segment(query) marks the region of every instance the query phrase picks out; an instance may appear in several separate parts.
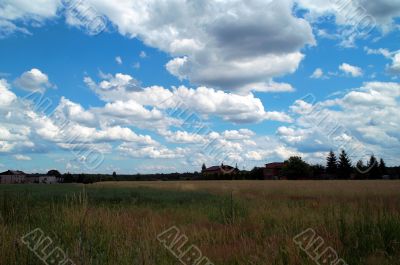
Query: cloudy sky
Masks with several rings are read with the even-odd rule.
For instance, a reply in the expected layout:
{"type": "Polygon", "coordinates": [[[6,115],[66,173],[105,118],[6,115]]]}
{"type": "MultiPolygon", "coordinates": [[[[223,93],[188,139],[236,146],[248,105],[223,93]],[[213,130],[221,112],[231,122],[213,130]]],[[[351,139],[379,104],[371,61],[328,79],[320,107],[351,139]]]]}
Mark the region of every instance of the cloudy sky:
{"type": "Polygon", "coordinates": [[[0,0],[0,170],[19,169],[31,172],[43,172],[54,167],[64,172],[117,172],[121,173],[193,171],[199,170],[203,162],[208,166],[223,162],[248,169],[267,162],[282,161],[292,155],[299,155],[313,163],[323,163],[328,150],[346,149],[355,162],[372,154],[384,158],[389,165],[400,165],[400,1],[396,0],[170,0],[62,0],[0,0]]]}

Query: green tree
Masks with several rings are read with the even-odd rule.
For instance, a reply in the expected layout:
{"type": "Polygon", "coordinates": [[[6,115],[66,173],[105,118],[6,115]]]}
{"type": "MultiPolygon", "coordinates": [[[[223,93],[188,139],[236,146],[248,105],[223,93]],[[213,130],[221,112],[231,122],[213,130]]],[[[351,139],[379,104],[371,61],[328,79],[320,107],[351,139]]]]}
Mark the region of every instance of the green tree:
{"type": "Polygon", "coordinates": [[[371,155],[370,159],[367,166],[368,166],[369,172],[369,178],[372,179],[377,179],[381,177],[379,168],[379,164],[377,160],[374,155],[371,155]]]}
{"type": "Polygon", "coordinates": [[[381,157],[379,164],[379,170],[381,175],[384,176],[382,175],[387,175],[387,168],[385,163],[383,159],[381,157]]]}
{"type": "Polygon", "coordinates": [[[326,159],[327,161],[326,172],[330,175],[335,175],[336,177],[338,166],[337,159],[335,153],[331,150],[328,155],[326,159]]]}
{"type": "Polygon", "coordinates": [[[346,150],[342,150],[340,155],[339,157],[338,170],[338,174],[340,179],[349,179],[351,175],[352,171],[352,166],[351,161],[346,152],[344,151],[346,150]]]}
{"type": "Polygon", "coordinates": [[[250,179],[255,180],[260,180],[264,179],[264,168],[256,167],[254,167],[250,172],[250,179]]]}
{"type": "Polygon", "coordinates": [[[311,173],[310,166],[309,164],[305,162],[302,158],[297,156],[293,156],[284,162],[284,165],[282,170],[282,174],[283,176],[288,178],[289,179],[294,179],[309,178],[311,173]]]}
{"type": "Polygon", "coordinates": [[[207,169],[205,163],[203,163],[202,168],[202,172],[206,170],[207,169]]]}
{"type": "Polygon", "coordinates": [[[64,174],[64,183],[72,183],[74,182],[74,178],[69,172],[66,174],[64,174]]]}
{"type": "Polygon", "coordinates": [[[60,178],[62,176],[60,172],[57,170],[50,170],[47,172],[47,176],[54,176],[58,178],[60,178]]]}
{"type": "Polygon", "coordinates": [[[311,168],[312,175],[314,179],[320,179],[322,178],[324,173],[325,173],[325,167],[322,165],[316,164],[318,165],[312,165],[311,168]]]}
{"type": "Polygon", "coordinates": [[[362,160],[359,160],[356,165],[355,172],[357,179],[366,179],[367,177],[367,173],[364,173],[366,170],[367,169],[362,160]]]}

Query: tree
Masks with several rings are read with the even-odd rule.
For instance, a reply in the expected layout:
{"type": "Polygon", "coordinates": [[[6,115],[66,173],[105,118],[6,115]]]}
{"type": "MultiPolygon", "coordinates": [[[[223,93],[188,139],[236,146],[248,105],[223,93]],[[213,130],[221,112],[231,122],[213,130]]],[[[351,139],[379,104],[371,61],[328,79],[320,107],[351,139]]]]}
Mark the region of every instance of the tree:
{"type": "Polygon", "coordinates": [[[369,172],[369,178],[372,179],[376,179],[381,177],[380,175],[379,168],[379,164],[377,160],[374,155],[371,155],[370,159],[367,166],[368,166],[369,172]]]}
{"type": "Polygon", "coordinates": [[[339,178],[344,179],[349,179],[351,175],[352,171],[352,168],[351,161],[348,156],[344,149],[343,151],[342,149],[339,159],[338,168],[339,178]]]}
{"type": "Polygon", "coordinates": [[[202,168],[202,172],[204,172],[207,168],[205,164],[206,163],[203,163],[202,168]]]}
{"type": "Polygon", "coordinates": [[[72,175],[68,172],[67,174],[64,174],[64,183],[70,183],[74,182],[74,179],[72,175]]]}
{"type": "Polygon", "coordinates": [[[62,176],[60,172],[57,170],[51,170],[47,172],[47,176],[54,176],[58,178],[60,178],[62,176]]]}
{"type": "Polygon", "coordinates": [[[260,180],[264,179],[264,174],[263,172],[264,168],[256,167],[254,167],[250,172],[250,179],[255,180],[260,180]]]}
{"type": "Polygon", "coordinates": [[[112,175],[113,176],[113,180],[116,181],[117,179],[117,175],[115,171],[114,171],[112,175]]]}
{"type": "Polygon", "coordinates": [[[387,175],[387,170],[386,165],[383,159],[381,157],[379,165],[379,169],[381,176],[386,175],[387,175]]]}
{"type": "Polygon", "coordinates": [[[326,159],[327,161],[326,172],[331,175],[336,175],[337,173],[338,166],[337,163],[337,159],[335,153],[331,150],[326,159]]]}
{"type": "Polygon", "coordinates": [[[321,179],[322,177],[325,172],[325,167],[321,165],[317,164],[318,165],[312,165],[311,168],[312,175],[314,179],[321,179]]]}
{"type": "Polygon", "coordinates": [[[309,178],[311,172],[309,164],[306,163],[302,158],[297,156],[293,156],[284,162],[284,165],[282,169],[282,175],[290,179],[309,178]]]}
{"type": "Polygon", "coordinates": [[[367,174],[363,172],[367,171],[365,170],[367,169],[362,160],[359,160],[356,165],[356,169],[355,172],[357,179],[365,179],[367,176],[367,174]]]}

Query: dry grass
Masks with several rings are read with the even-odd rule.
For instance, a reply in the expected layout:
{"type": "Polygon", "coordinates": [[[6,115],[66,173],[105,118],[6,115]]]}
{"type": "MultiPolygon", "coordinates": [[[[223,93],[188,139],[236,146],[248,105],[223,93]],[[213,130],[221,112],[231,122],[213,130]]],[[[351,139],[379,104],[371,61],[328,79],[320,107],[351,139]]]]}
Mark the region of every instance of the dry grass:
{"type": "Polygon", "coordinates": [[[239,194],[271,194],[306,195],[308,194],[318,196],[374,196],[385,196],[400,195],[400,181],[388,181],[373,180],[369,181],[155,181],[133,182],[100,182],[93,185],[99,187],[132,188],[142,187],[184,191],[207,191],[217,193],[224,193],[233,191],[239,194]]]}
{"type": "Polygon", "coordinates": [[[190,242],[195,244],[216,264],[273,264],[280,265],[315,264],[293,244],[292,238],[307,228],[314,228],[325,240],[327,245],[331,246],[350,264],[400,264],[400,181],[301,181],[297,182],[281,181],[239,181],[189,182],[118,182],[100,183],[86,186],[85,191],[81,185],[35,186],[0,186],[0,207],[1,211],[0,226],[0,264],[42,264],[18,240],[21,236],[35,227],[39,227],[54,238],[69,254],[76,264],[134,264],[163,265],[180,263],[155,239],[157,234],[174,225],[180,228],[189,238],[190,242]]]}

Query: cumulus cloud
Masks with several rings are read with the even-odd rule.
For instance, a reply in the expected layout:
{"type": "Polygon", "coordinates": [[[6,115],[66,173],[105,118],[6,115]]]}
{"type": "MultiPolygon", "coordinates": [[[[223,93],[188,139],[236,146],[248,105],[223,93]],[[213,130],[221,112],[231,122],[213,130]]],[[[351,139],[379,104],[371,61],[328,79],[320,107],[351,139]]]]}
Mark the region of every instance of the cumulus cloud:
{"type": "Polygon", "coordinates": [[[310,77],[310,78],[315,79],[319,79],[324,78],[324,73],[322,69],[321,68],[317,68],[310,77]]]}
{"type": "MultiPolygon", "coordinates": [[[[152,1],[121,1],[117,4],[102,0],[88,0],[85,4],[100,15],[104,15],[117,27],[119,32],[123,35],[140,39],[147,45],[161,50],[169,54],[174,58],[167,64],[168,71],[180,78],[187,79],[196,85],[208,86],[228,90],[236,90],[250,84],[269,83],[272,78],[295,72],[304,56],[300,50],[306,46],[315,44],[312,28],[306,20],[293,14],[293,0],[262,0],[225,2],[227,1],[206,1],[198,2],[175,0],[166,2],[152,1]]],[[[39,6],[24,0],[16,2],[7,0],[5,4],[0,8],[0,17],[9,23],[22,18],[39,21],[56,16],[58,10],[62,10],[66,18],[66,22],[72,26],[81,27],[82,22],[74,16],[68,8],[63,9],[61,3],[55,0],[43,0],[39,6]]],[[[139,57],[144,58],[146,52],[141,52],[139,57]]]]}
{"type": "Polygon", "coordinates": [[[336,18],[336,24],[341,25],[359,26],[360,27],[365,26],[366,22],[376,23],[377,26],[386,32],[394,28],[394,19],[400,15],[400,2],[393,0],[381,0],[377,1],[359,0],[348,1],[340,0],[336,1],[314,0],[295,0],[301,7],[310,11],[311,19],[316,17],[334,14],[336,18]]]}
{"type": "Polygon", "coordinates": [[[272,81],[269,82],[265,82],[249,84],[242,87],[238,92],[243,93],[247,93],[251,91],[260,92],[271,92],[275,93],[286,92],[293,92],[296,90],[290,84],[286,83],[279,83],[272,81]]]}
{"type": "Polygon", "coordinates": [[[100,12],[106,15],[117,28],[121,34],[141,39],[145,44],[159,49],[170,54],[174,57],[167,65],[168,71],[180,78],[189,80],[194,84],[218,88],[236,90],[247,85],[257,83],[269,83],[271,78],[294,72],[304,56],[300,51],[306,44],[314,45],[315,42],[310,25],[303,19],[294,16],[292,10],[292,1],[237,1],[233,2],[217,1],[209,1],[196,3],[188,1],[170,1],[166,3],[154,1],[125,1],[115,5],[105,1],[97,0],[91,0],[91,4],[100,12]]]}
{"type": "Polygon", "coordinates": [[[185,131],[179,131],[181,130],[173,132],[171,131],[159,131],[160,135],[164,136],[167,141],[171,143],[192,144],[202,144],[206,143],[207,140],[206,135],[201,135],[197,133],[193,133],[185,131]]]}
{"type": "Polygon", "coordinates": [[[14,101],[17,99],[16,95],[8,89],[10,89],[10,87],[8,83],[5,79],[0,79],[0,108],[3,107],[5,107],[9,105],[14,101]]]}
{"type": "Polygon", "coordinates": [[[399,99],[400,95],[400,84],[396,83],[374,82],[369,82],[364,84],[361,88],[350,91],[342,97],[331,100],[310,103],[299,99],[292,107],[292,110],[298,114],[294,123],[289,127],[283,126],[278,129],[278,135],[283,142],[292,147],[304,153],[312,153],[325,152],[331,148],[335,149],[344,148],[351,152],[355,150],[353,160],[358,159],[363,155],[374,154],[384,157],[398,157],[397,150],[400,146],[400,141],[399,126],[400,122],[399,117],[396,113],[400,111],[399,99]]]}
{"type": "Polygon", "coordinates": [[[62,97],[59,103],[51,113],[47,114],[35,108],[37,102],[33,102],[32,99],[21,99],[16,97],[13,93],[8,90],[8,85],[5,80],[0,80],[0,87],[1,96],[0,107],[0,153],[15,153],[19,154],[27,151],[32,152],[49,152],[54,149],[58,148],[70,150],[98,150],[104,152],[109,152],[113,149],[111,144],[120,142],[133,143],[142,146],[158,145],[158,143],[149,136],[135,133],[132,129],[127,126],[113,125],[102,121],[108,119],[102,113],[95,109],[85,109],[80,105],[62,97]]]}
{"type": "MultiPolygon", "coordinates": [[[[330,33],[328,37],[341,40],[340,44],[345,47],[354,47],[357,40],[367,38],[376,28],[384,34],[396,29],[396,24],[395,19],[400,16],[400,3],[395,0],[381,0],[377,1],[361,0],[351,0],[353,1],[342,0],[331,1],[325,0],[295,0],[299,6],[299,8],[307,10],[306,18],[312,23],[316,25],[321,18],[328,18],[333,15],[335,18],[337,27],[335,35],[330,33]]],[[[327,34],[322,35],[326,36],[327,34]]]]}
{"type": "Polygon", "coordinates": [[[181,148],[177,148],[173,150],[167,148],[163,146],[155,146],[139,147],[134,144],[124,143],[117,147],[117,150],[123,154],[136,158],[140,158],[161,159],[172,159],[183,158],[187,151],[186,149],[181,148]]]}
{"type": "Polygon", "coordinates": [[[48,76],[39,70],[39,69],[34,68],[24,73],[14,81],[15,85],[21,89],[33,92],[35,91],[39,92],[44,93],[47,88],[55,87],[49,82],[48,76]]]}
{"type": "Polygon", "coordinates": [[[394,55],[392,59],[392,64],[388,66],[387,67],[390,73],[398,75],[399,73],[400,75],[400,51],[394,55]]]}
{"type": "Polygon", "coordinates": [[[95,116],[94,114],[90,112],[85,110],[81,105],[73,102],[69,100],[64,97],[62,97],[59,104],[56,109],[55,111],[58,117],[62,115],[65,120],[76,121],[74,122],[85,124],[95,124],[96,122],[95,116]]]}
{"type": "MultiPolygon", "coordinates": [[[[97,83],[89,77],[85,78],[84,82],[104,100],[114,102],[118,101],[123,102],[131,100],[132,106],[136,104],[164,109],[174,108],[182,103],[188,108],[196,113],[205,117],[213,115],[222,118],[223,120],[235,123],[249,123],[260,122],[266,120],[272,120],[290,122],[291,120],[287,114],[275,111],[265,111],[264,107],[260,99],[255,97],[252,93],[241,95],[230,93],[205,87],[199,87],[195,89],[182,86],[171,90],[157,86],[141,88],[136,80],[128,75],[118,74],[107,79],[97,83]]],[[[126,103],[119,103],[120,106],[126,103]]]]}
{"type": "MultiPolygon", "coordinates": [[[[255,133],[247,128],[217,132],[210,130],[203,132],[194,132],[181,125],[181,121],[172,113],[185,111],[185,106],[190,106],[191,110],[199,116],[201,122],[206,125],[212,115],[233,123],[255,122],[271,119],[291,119],[288,115],[278,112],[266,112],[261,101],[252,94],[238,95],[203,87],[193,89],[182,86],[171,90],[160,87],[143,88],[139,87],[131,88],[138,83],[132,77],[124,75],[109,76],[103,75],[106,79],[97,83],[90,79],[86,78],[88,85],[105,100],[105,105],[86,109],[81,105],[66,98],[62,97],[52,113],[48,114],[35,109],[36,103],[27,104],[28,99],[22,100],[11,94],[10,104],[6,104],[1,108],[0,153],[22,154],[28,150],[32,153],[43,152],[60,149],[73,152],[77,150],[83,151],[96,150],[105,154],[116,151],[123,157],[129,157],[167,160],[177,159],[187,167],[204,159],[211,161],[245,161],[243,154],[256,148],[259,144],[254,141],[255,133]],[[162,137],[165,142],[180,146],[172,148],[154,140],[151,136],[135,132],[135,127],[141,127],[162,137]],[[214,156],[204,150],[208,145],[219,154],[214,156]]],[[[83,155],[75,158],[72,164],[89,159],[83,155]]],[[[5,93],[10,92],[4,79],[2,83],[5,93]]]]}
{"type": "Polygon", "coordinates": [[[223,132],[222,134],[225,139],[230,140],[238,140],[249,139],[255,135],[256,134],[252,131],[248,129],[242,129],[238,130],[228,130],[223,132]]]}
{"type": "MultiPolygon", "coordinates": [[[[153,132],[173,146],[166,146],[161,142],[156,141],[149,135],[137,133],[132,127],[136,127],[135,119],[164,120],[167,113],[163,107],[152,107],[155,99],[149,100],[141,93],[148,93],[145,88],[129,93],[138,93],[131,97],[125,96],[126,100],[107,101],[104,106],[86,109],[80,105],[65,98],[61,99],[54,115],[38,113],[24,105],[15,97],[11,103],[0,108],[0,152],[15,155],[30,152],[48,152],[52,149],[60,148],[64,150],[100,150],[105,153],[116,152],[123,157],[143,158],[175,161],[185,169],[200,167],[204,161],[208,164],[224,162],[248,166],[259,165],[260,161],[266,162],[281,161],[292,155],[300,155],[312,162],[320,162],[325,152],[332,148],[355,142],[362,145],[363,149],[383,157],[396,157],[400,145],[399,110],[400,85],[396,83],[370,82],[359,88],[347,92],[344,96],[319,102],[308,102],[298,99],[291,108],[293,123],[289,125],[282,125],[277,129],[276,136],[259,136],[253,131],[243,128],[233,129],[219,132],[208,130],[204,133],[189,131],[179,127],[179,123],[158,130],[156,125],[153,132]],[[209,145],[218,155],[213,155],[206,149],[209,145]],[[341,125],[340,130],[331,133],[337,124],[341,125]],[[59,117],[68,120],[66,127],[59,117]],[[119,118],[124,119],[126,123],[117,122],[119,118]]],[[[174,99],[178,95],[205,117],[213,115],[226,118],[235,117],[230,112],[245,113],[249,110],[254,111],[252,100],[258,100],[250,95],[245,104],[246,97],[206,88],[193,89],[182,87],[169,90],[174,99]]],[[[121,89],[124,87],[104,85],[104,89],[121,89]]],[[[1,84],[9,91],[4,79],[1,84]]],[[[345,145],[346,150],[354,146],[345,145]]],[[[164,94],[166,89],[159,90],[164,94]]]]}
{"type": "Polygon", "coordinates": [[[356,66],[351,65],[347,63],[344,63],[339,66],[339,70],[343,71],[344,73],[352,76],[353,77],[359,77],[363,75],[363,72],[361,68],[356,66]]]}

